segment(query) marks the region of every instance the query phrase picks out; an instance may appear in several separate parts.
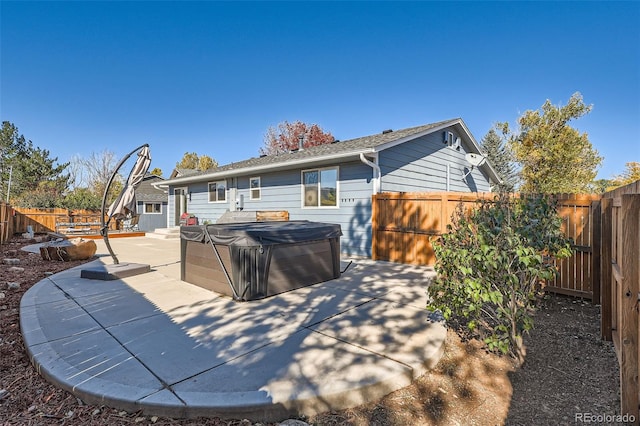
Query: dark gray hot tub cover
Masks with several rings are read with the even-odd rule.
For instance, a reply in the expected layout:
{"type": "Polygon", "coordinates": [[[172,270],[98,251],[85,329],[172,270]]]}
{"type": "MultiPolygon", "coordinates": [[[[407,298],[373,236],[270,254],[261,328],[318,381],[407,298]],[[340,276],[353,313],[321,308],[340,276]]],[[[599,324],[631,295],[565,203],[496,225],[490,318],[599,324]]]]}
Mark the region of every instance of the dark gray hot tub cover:
{"type": "Polygon", "coordinates": [[[214,224],[195,226],[181,226],[181,239],[204,243],[210,243],[207,232],[214,244],[249,247],[320,240],[340,237],[342,233],[340,225],[307,221],[285,221],[281,222],[260,222],[225,224],[214,224]]]}

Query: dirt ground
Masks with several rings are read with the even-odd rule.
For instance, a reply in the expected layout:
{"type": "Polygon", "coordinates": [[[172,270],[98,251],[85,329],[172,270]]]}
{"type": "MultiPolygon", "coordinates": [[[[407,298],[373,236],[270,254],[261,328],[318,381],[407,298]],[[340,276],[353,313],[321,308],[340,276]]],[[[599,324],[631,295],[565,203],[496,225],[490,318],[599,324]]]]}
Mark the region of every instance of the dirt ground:
{"type": "MultiPolygon", "coordinates": [[[[618,364],[611,343],[599,339],[599,308],[587,301],[549,294],[542,301],[535,319],[535,328],[525,340],[528,351],[524,365],[516,370],[509,359],[486,352],[477,340],[463,341],[454,331],[449,330],[444,356],[434,370],[416,379],[412,385],[392,393],[381,400],[351,409],[298,419],[315,425],[385,426],[390,425],[513,425],[576,424],[576,415],[587,413],[594,415],[619,415],[618,364]]],[[[0,258],[19,258],[21,271],[10,271],[11,265],[0,264],[0,425],[121,425],[132,424],[149,425],[267,425],[246,420],[198,419],[170,419],[125,412],[106,407],[87,405],[72,395],[55,387],[41,378],[30,363],[24,347],[19,328],[19,303],[24,292],[49,274],[79,265],[84,262],[49,262],[20,250],[28,241],[14,238],[10,243],[0,246],[0,258]],[[19,289],[9,289],[7,282],[20,284],[19,289]]]]}

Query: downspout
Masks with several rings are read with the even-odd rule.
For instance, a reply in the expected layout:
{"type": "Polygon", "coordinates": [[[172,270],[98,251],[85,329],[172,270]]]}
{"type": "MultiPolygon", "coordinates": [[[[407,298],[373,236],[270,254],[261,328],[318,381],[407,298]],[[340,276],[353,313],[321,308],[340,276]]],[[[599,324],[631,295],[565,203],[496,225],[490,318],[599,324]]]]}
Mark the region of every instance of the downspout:
{"type": "Polygon", "coordinates": [[[377,164],[366,158],[364,154],[360,152],[360,158],[361,162],[369,166],[373,169],[373,176],[372,180],[373,186],[373,194],[376,194],[380,192],[380,185],[381,169],[377,164]]]}

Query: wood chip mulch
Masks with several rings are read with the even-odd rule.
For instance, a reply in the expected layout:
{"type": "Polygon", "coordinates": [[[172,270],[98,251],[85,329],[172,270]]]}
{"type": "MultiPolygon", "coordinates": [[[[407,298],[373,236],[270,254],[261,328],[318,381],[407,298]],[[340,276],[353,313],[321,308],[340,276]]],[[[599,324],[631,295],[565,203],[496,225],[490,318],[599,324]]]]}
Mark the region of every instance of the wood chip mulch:
{"type": "MultiPolygon", "coordinates": [[[[579,414],[604,415],[619,415],[618,363],[611,344],[599,338],[599,307],[588,301],[549,294],[542,301],[535,318],[535,328],[526,339],[527,354],[524,366],[516,369],[510,359],[486,352],[478,341],[464,341],[454,331],[449,330],[443,358],[433,371],[415,379],[413,384],[390,394],[381,400],[351,409],[299,419],[311,424],[322,425],[384,426],[389,425],[537,425],[541,424],[574,425],[579,414]]],[[[19,300],[30,287],[46,277],[46,273],[54,273],[79,265],[84,262],[46,262],[38,254],[29,254],[19,249],[31,242],[20,238],[16,238],[0,246],[0,258],[18,258],[24,271],[12,270],[10,265],[0,264],[0,425],[191,425],[240,426],[271,425],[242,419],[173,419],[126,412],[107,407],[88,405],[69,393],[50,384],[37,373],[29,361],[20,333],[19,318],[19,300]],[[19,289],[9,289],[7,283],[19,283],[19,289]]]]}

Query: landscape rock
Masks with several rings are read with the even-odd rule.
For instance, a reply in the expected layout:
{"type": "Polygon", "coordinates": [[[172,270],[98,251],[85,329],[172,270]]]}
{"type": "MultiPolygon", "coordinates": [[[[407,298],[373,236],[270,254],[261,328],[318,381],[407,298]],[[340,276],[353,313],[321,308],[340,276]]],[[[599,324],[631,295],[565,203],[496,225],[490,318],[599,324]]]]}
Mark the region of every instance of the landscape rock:
{"type": "Polygon", "coordinates": [[[288,419],[281,422],[280,421],[279,426],[310,426],[309,424],[303,421],[295,419],[288,419]]]}
{"type": "Polygon", "coordinates": [[[16,265],[20,264],[20,259],[16,258],[7,258],[3,259],[3,264],[8,265],[16,265]]]}
{"type": "Polygon", "coordinates": [[[22,267],[13,266],[7,270],[10,272],[24,272],[25,269],[22,267]]]}
{"type": "Polygon", "coordinates": [[[7,288],[10,290],[16,290],[20,288],[20,283],[16,282],[7,282],[7,288]]]}
{"type": "Polygon", "coordinates": [[[6,255],[9,256],[15,257],[17,254],[17,250],[13,249],[11,249],[6,251],[6,255]]]}
{"type": "Polygon", "coordinates": [[[96,243],[92,240],[87,240],[80,238],[76,238],[60,243],[54,243],[46,244],[40,248],[40,253],[43,260],[56,261],[65,261],[85,260],[90,258],[95,255],[97,248],[96,243]]]}

